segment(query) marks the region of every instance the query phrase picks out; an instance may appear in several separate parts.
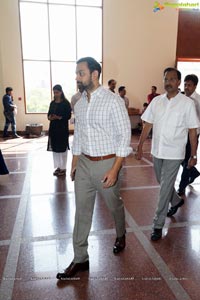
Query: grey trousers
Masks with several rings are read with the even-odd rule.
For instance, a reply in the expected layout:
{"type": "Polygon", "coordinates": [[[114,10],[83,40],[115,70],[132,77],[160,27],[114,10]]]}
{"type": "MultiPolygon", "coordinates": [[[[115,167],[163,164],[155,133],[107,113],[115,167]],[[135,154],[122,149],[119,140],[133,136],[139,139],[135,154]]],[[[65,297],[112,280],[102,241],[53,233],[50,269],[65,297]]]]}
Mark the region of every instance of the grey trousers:
{"type": "Polygon", "coordinates": [[[87,261],[89,257],[87,249],[88,249],[88,238],[91,227],[94,206],[96,194],[97,191],[102,195],[113,217],[115,223],[116,229],[117,237],[123,236],[125,232],[125,220],[124,205],[119,193],[120,185],[119,178],[115,185],[109,188],[103,188],[103,184],[101,181],[104,175],[112,166],[114,162],[115,158],[113,158],[101,161],[91,161],[83,155],[81,155],[78,161],[76,170],[75,181],[75,189],[76,205],[75,222],[73,234],[74,260],[75,263],[87,261]]]}
{"type": "Polygon", "coordinates": [[[159,200],[157,208],[153,222],[153,228],[162,229],[165,223],[165,219],[167,215],[169,204],[170,202],[172,207],[179,203],[181,199],[180,198],[176,192],[174,186],[178,171],[181,164],[182,160],[177,160],[159,159],[154,157],[154,168],[157,180],[160,185],[160,189],[159,200]]]}

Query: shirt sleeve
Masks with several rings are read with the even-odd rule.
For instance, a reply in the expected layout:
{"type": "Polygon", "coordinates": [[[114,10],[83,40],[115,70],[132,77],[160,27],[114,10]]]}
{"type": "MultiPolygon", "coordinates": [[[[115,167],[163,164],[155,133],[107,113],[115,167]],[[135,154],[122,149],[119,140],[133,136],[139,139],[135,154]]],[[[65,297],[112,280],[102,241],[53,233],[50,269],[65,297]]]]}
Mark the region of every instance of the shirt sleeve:
{"type": "MultiPolygon", "coordinates": [[[[80,155],[82,153],[81,146],[81,141],[80,126],[78,120],[77,121],[75,117],[74,132],[74,136],[73,140],[72,151],[73,155],[80,155]]],[[[76,107],[74,107],[75,111],[74,112],[76,117],[76,107]]]]}
{"type": "Polygon", "coordinates": [[[155,101],[154,100],[150,102],[150,103],[142,115],[141,118],[143,121],[153,124],[154,122],[154,103],[155,101]]]}
{"type": "Polygon", "coordinates": [[[9,96],[7,95],[6,94],[3,98],[3,102],[4,108],[6,111],[13,111],[13,108],[12,101],[11,101],[9,96]]]}
{"type": "Polygon", "coordinates": [[[111,114],[112,118],[113,125],[116,130],[116,137],[115,135],[117,145],[116,154],[116,156],[121,157],[125,157],[129,155],[132,151],[132,148],[130,147],[131,135],[131,129],[130,120],[127,111],[123,102],[120,98],[121,97],[117,97],[114,101],[113,103],[112,116],[111,114]]]}
{"type": "Polygon", "coordinates": [[[186,124],[187,128],[192,129],[192,128],[196,128],[200,127],[200,122],[197,115],[195,104],[191,99],[190,101],[190,105],[187,111],[186,124]]]}

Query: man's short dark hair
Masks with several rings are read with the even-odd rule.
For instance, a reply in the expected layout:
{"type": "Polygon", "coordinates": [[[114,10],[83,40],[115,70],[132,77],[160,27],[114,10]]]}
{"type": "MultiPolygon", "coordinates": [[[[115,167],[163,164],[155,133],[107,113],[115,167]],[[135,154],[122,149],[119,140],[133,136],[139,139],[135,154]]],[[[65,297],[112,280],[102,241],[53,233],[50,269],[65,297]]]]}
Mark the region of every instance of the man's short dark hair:
{"type": "Polygon", "coordinates": [[[118,89],[118,91],[119,93],[125,89],[125,86],[120,86],[118,89]]]}
{"type": "Polygon", "coordinates": [[[192,81],[195,86],[197,86],[198,82],[198,77],[194,74],[190,74],[185,77],[184,82],[188,81],[192,81]]]}
{"type": "Polygon", "coordinates": [[[156,86],[152,86],[152,89],[153,87],[156,91],[157,89],[157,87],[156,86]]]}
{"type": "Polygon", "coordinates": [[[178,80],[181,80],[181,72],[175,68],[169,67],[165,69],[164,72],[164,77],[167,72],[172,72],[172,71],[177,73],[178,80]]]}
{"type": "Polygon", "coordinates": [[[13,88],[11,87],[6,87],[5,92],[7,93],[13,91],[13,88]]]}
{"type": "Polygon", "coordinates": [[[108,82],[108,87],[112,82],[116,82],[115,81],[114,79],[110,79],[108,82]]]}
{"type": "Polygon", "coordinates": [[[90,57],[84,57],[80,59],[77,62],[77,64],[84,62],[86,62],[90,71],[91,74],[94,71],[98,71],[98,78],[100,77],[101,71],[101,66],[94,58],[90,57]]]}
{"type": "Polygon", "coordinates": [[[147,107],[148,105],[148,103],[146,101],[144,104],[143,102],[143,107],[147,107]]]}

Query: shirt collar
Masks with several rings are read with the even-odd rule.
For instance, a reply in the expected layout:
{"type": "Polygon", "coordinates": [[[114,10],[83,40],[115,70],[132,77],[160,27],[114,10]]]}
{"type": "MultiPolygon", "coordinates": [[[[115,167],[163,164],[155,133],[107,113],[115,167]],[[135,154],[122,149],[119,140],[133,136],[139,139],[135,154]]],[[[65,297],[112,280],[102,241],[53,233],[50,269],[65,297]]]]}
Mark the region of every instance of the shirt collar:
{"type": "Polygon", "coordinates": [[[191,99],[195,99],[197,93],[196,92],[195,90],[191,96],[190,94],[190,97],[191,99]]]}
{"type": "MultiPolygon", "coordinates": [[[[170,99],[175,99],[179,97],[181,93],[179,92],[175,95],[177,96],[175,96],[170,99]]],[[[167,93],[164,94],[164,95],[164,96],[169,102],[170,100],[169,98],[168,100],[167,93]]]]}
{"type": "MultiPolygon", "coordinates": [[[[100,85],[98,88],[91,93],[91,96],[95,95],[96,96],[102,95],[101,94],[101,92],[103,88],[104,87],[100,85]]],[[[85,90],[82,94],[84,97],[85,98],[87,99],[87,93],[85,90]]]]}

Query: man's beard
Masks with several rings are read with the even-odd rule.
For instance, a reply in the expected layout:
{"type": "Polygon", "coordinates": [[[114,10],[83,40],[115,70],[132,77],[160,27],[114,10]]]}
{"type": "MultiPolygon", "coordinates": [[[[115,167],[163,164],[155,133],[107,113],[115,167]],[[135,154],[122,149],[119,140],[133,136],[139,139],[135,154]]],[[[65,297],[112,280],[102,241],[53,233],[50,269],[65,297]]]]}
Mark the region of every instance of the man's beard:
{"type": "Polygon", "coordinates": [[[83,84],[82,82],[77,82],[77,84],[78,88],[81,93],[84,91],[89,91],[93,89],[94,87],[94,85],[92,81],[90,80],[91,81],[87,84],[83,84]]]}
{"type": "Polygon", "coordinates": [[[81,94],[85,89],[85,88],[82,83],[78,82],[77,83],[78,89],[81,94]]]}

